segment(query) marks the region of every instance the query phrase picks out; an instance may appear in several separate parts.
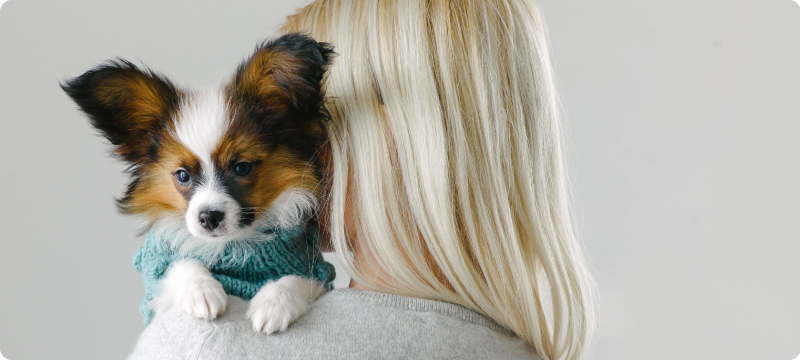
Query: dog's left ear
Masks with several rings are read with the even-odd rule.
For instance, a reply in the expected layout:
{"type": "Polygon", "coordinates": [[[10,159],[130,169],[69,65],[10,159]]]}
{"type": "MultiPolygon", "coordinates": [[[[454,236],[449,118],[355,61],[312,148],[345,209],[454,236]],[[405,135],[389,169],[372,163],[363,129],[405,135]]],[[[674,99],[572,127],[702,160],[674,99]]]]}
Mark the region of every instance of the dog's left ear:
{"type": "Polygon", "coordinates": [[[294,119],[318,120],[321,115],[324,97],[323,80],[325,72],[334,54],[332,48],[329,44],[316,41],[311,37],[296,33],[290,33],[273,40],[267,41],[258,46],[254,55],[239,67],[232,84],[232,91],[245,102],[251,104],[258,115],[266,117],[284,117],[288,115],[294,119]]]}

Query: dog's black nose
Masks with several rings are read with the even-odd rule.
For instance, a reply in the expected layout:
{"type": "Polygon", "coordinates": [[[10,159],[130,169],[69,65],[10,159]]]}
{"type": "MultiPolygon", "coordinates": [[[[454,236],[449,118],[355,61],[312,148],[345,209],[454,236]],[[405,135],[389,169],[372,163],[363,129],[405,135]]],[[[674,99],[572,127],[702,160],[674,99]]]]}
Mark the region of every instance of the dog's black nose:
{"type": "Polygon", "coordinates": [[[199,213],[199,222],[202,227],[209,231],[212,231],[216,229],[224,218],[224,212],[211,210],[206,210],[199,213]]]}

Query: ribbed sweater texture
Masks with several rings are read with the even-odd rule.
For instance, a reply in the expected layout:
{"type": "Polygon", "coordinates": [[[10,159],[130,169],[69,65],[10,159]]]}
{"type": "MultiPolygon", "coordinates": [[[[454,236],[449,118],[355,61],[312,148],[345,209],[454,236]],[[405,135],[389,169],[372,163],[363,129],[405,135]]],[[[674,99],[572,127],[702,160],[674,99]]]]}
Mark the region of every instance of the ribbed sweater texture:
{"type": "Polygon", "coordinates": [[[180,242],[168,237],[176,235],[154,228],[147,233],[143,244],[138,250],[133,260],[134,268],[142,274],[145,292],[140,308],[144,324],[148,326],[154,315],[152,300],[158,295],[160,282],[170,265],[176,261],[184,259],[196,259],[205,264],[211,273],[222,285],[227,294],[250,300],[264,284],[287,275],[295,275],[320,281],[330,290],[336,274],[333,265],[324,261],[318,246],[319,231],[315,223],[306,221],[295,227],[287,229],[264,229],[259,235],[258,240],[238,239],[229,243],[222,253],[212,259],[201,253],[189,251],[179,251],[180,242]],[[265,235],[269,235],[270,240],[263,241],[265,235]]]}

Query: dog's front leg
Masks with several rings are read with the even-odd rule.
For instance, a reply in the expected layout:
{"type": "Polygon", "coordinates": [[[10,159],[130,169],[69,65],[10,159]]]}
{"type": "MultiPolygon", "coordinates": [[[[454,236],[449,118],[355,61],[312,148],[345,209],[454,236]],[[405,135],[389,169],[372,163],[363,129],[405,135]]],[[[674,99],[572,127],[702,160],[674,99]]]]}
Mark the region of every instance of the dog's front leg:
{"type": "Polygon", "coordinates": [[[276,281],[265,284],[252,299],[247,314],[252,321],[254,330],[269,334],[286,330],[289,324],[307,312],[311,303],[324,293],[324,287],[320,282],[293,275],[289,275],[281,278],[276,281]]]}
{"type": "Polygon", "coordinates": [[[186,259],[175,262],[168,268],[165,276],[161,281],[160,294],[154,300],[156,311],[160,312],[175,306],[192,316],[208,320],[214,319],[225,310],[227,301],[226,295],[222,286],[202,263],[196,260],[186,259]]]}

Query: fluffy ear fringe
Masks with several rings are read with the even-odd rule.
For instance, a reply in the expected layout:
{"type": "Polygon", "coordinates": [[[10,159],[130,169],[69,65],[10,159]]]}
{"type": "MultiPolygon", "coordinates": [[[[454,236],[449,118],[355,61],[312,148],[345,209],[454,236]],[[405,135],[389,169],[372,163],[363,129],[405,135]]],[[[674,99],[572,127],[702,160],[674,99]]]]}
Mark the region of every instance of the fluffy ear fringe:
{"type": "Polygon", "coordinates": [[[61,83],[61,87],[89,118],[92,125],[101,132],[104,137],[115,146],[115,153],[130,163],[139,163],[148,157],[148,144],[155,140],[150,138],[154,131],[163,125],[164,121],[177,106],[180,95],[176,87],[167,79],[147,69],[143,70],[123,59],[116,59],[100,65],[77,77],[61,83]]]}
{"type": "Polygon", "coordinates": [[[306,119],[313,119],[324,114],[323,103],[325,96],[323,84],[325,73],[335,54],[330,44],[319,42],[308,36],[298,33],[290,33],[274,39],[265,41],[257,47],[253,55],[239,66],[234,81],[235,93],[261,105],[261,111],[268,113],[288,113],[301,116],[306,119]]]}

